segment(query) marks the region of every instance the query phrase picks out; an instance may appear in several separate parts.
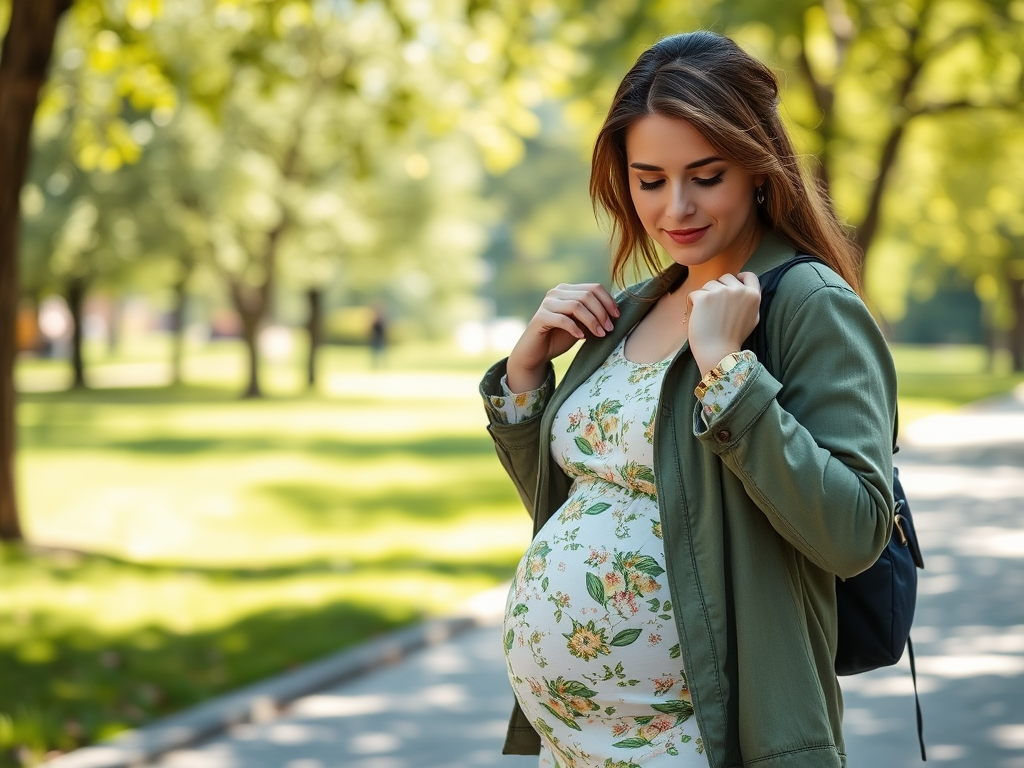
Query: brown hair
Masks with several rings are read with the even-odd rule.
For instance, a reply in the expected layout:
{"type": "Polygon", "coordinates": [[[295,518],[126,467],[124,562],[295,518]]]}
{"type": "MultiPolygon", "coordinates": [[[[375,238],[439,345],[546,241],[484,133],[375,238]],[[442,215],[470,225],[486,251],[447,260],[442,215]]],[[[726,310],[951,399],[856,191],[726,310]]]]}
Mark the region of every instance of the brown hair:
{"type": "Polygon", "coordinates": [[[638,268],[640,259],[657,275],[663,270],[654,244],[638,218],[631,198],[625,146],[626,131],[638,119],[653,114],[686,120],[720,154],[750,175],[765,174],[764,204],[757,207],[762,223],[803,253],[820,256],[859,293],[860,289],[860,253],[836,218],[826,194],[808,181],[778,113],[778,81],[769,68],[749,55],[730,39],[705,30],[665,37],[643,53],[621,83],[597,138],[593,154],[590,193],[595,209],[601,207],[611,215],[614,252],[611,275],[622,286],[627,266],[638,268]]]}

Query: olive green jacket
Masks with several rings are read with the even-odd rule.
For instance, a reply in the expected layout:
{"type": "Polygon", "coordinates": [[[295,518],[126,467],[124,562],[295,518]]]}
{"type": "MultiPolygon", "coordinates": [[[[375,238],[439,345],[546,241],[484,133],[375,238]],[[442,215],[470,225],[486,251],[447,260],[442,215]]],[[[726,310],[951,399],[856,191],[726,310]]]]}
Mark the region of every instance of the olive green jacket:
{"type": "MultiPolygon", "coordinates": [[[[712,768],[831,768],[845,765],[841,693],[833,667],[837,638],[835,578],[853,576],[873,564],[890,537],[893,516],[891,439],[895,414],[896,378],[887,346],[863,301],[834,272],[817,263],[794,266],[779,286],[767,324],[774,376],[759,362],[728,407],[705,427],[693,389],[700,380],[699,368],[685,345],[667,369],[655,421],[654,462],[670,592],[698,725],[712,768]]],[[[498,455],[534,519],[534,536],[566,500],[572,483],[550,456],[549,437],[555,413],[567,396],[590,376],[651,307],[660,289],[654,280],[618,297],[621,316],[608,336],[587,338],[541,415],[511,426],[491,417],[490,430],[498,455]]],[[[510,723],[504,753],[537,754],[540,738],[517,705],[510,723]]],[[[794,250],[769,233],[743,269],[761,274],[794,255],[794,250]]],[[[499,394],[504,360],[485,373],[481,394],[499,394]]]]}

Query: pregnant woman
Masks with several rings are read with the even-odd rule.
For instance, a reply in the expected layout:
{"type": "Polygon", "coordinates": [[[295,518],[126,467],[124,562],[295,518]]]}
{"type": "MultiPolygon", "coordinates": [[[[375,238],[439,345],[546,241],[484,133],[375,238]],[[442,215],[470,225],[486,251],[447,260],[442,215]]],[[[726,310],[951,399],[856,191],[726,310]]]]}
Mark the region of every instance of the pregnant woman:
{"type": "Polygon", "coordinates": [[[895,405],[895,375],[885,342],[858,294],[858,256],[826,201],[808,181],[779,116],[775,75],[728,39],[705,31],[664,38],[641,55],[616,93],[593,153],[591,195],[613,224],[612,277],[621,285],[628,269],[643,263],[654,277],[614,296],[599,283],[560,285],[549,292],[509,356],[486,372],[481,389],[498,455],[534,519],[534,538],[516,572],[506,608],[504,635],[508,671],[516,699],[504,752],[539,755],[542,768],[735,768],[836,768],[845,765],[841,694],[833,668],[836,646],[835,580],[868,568],[889,540],[892,516],[891,443],[895,405]],[[759,276],[798,254],[813,254],[827,262],[794,265],[776,293],[767,330],[774,375],[742,344],[758,322],[759,276]],[[557,387],[551,361],[574,347],[584,341],[557,387]]]}

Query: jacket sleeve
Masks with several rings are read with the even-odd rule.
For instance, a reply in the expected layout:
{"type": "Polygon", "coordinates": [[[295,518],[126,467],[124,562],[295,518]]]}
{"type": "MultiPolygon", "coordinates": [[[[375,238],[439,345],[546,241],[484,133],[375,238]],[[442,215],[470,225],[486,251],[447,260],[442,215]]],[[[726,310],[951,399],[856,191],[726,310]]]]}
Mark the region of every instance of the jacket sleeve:
{"type": "Polygon", "coordinates": [[[724,411],[714,416],[706,427],[700,416],[700,403],[694,408],[694,433],[707,449],[713,451],[742,482],[749,496],[767,517],[775,530],[819,567],[847,579],[872,565],[890,538],[892,525],[892,434],[895,415],[896,379],[889,349],[868,310],[849,286],[815,272],[783,302],[781,291],[772,306],[769,342],[776,379],[760,361],[724,411]]]}
{"type": "MultiPolygon", "coordinates": [[[[541,415],[544,410],[539,408],[536,415],[514,424],[507,423],[507,418],[491,404],[490,397],[502,395],[501,379],[506,375],[507,358],[493,365],[485,374],[480,384],[480,393],[483,398],[489,423],[487,428],[493,440],[499,460],[511,479],[528,511],[533,515],[538,478],[541,444],[541,415]]],[[[555,388],[555,376],[553,366],[549,365],[544,389],[549,399],[555,388]]]]}

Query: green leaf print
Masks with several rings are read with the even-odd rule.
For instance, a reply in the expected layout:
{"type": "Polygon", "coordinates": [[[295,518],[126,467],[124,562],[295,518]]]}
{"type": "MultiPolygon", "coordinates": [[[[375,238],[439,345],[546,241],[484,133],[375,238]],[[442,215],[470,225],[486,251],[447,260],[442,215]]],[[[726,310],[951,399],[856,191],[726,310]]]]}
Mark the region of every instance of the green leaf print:
{"type": "Polygon", "coordinates": [[[563,460],[565,464],[565,470],[568,475],[573,476],[580,477],[594,474],[586,464],[582,462],[577,462],[569,460],[568,457],[563,454],[563,460]]]}
{"type": "Polygon", "coordinates": [[[662,703],[653,704],[652,708],[665,714],[681,716],[684,720],[695,714],[693,706],[690,702],[683,700],[674,700],[662,703]]]}
{"type": "Polygon", "coordinates": [[[604,502],[600,502],[593,505],[585,510],[584,514],[589,515],[597,515],[611,508],[611,504],[604,502]]]}
{"type": "Polygon", "coordinates": [[[554,731],[552,727],[541,718],[537,718],[533,724],[538,732],[549,737],[553,735],[554,731]]]}
{"type": "Polygon", "coordinates": [[[608,645],[618,647],[627,646],[635,642],[642,632],[641,628],[632,628],[623,630],[615,635],[608,645]]]}
{"type": "Polygon", "coordinates": [[[578,731],[582,731],[582,729],[572,718],[557,711],[547,704],[542,702],[542,706],[546,709],[560,721],[571,728],[578,731]]]}
{"type": "Polygon", "coordinates": [[[554,685],[549,684],[549,688],[561,695],[566,696],[573,696],[591,698],[597,695],[597,691],[589,689],[586,685],[578,681],[563,681],[561,676],[554,681],[554,685]]]}
{"type": "Polygon", "coordinates": [[[592,447],[586,440],[581,437],[576,437],[574,441],[578,449],[587,456],[591,456],[595,453],[592,447]]]}
{"type": "Polygon", "coordinates": [[[579,716],[586,716],[591,712],[597,711],[600,707],[591,700],[597,693],[579,681],[571,680],[567,681],[561,676],[553,681],[546,681],[547,687],[548,701],[541,703],[545,708],[562,722],[575,730],[581,730],[574,720],[579,716]]]}
{"type": "Polygon", "coordinates": [[[669,652],[670,658],[675,659],[680,658],[681,654],[681,648],[680,644],[677,644],[671,647],[669,652]]]}
{"type": "Polygon", "coordinates": [[[639,555],[631,565],[635,569],[650,576],[655,578],[666,572],[660,567],[655,559],[649,555],[639,555]]]}
{"type": "Polygon", "coordinates": [[[652,468],[645,465],[640,465],[634,477],[639,480],[644,480],[654,484],[655,482],[655,477],[652,468]]]}
{"type": "Polygon", "coordinates": [[[650,740],[640,737],[632,737],[613,743],[612,747],[632,749],[643,747],[651,744],[650,740]]]}
{"type": "Polygon", "coordinates": [[[504,640],[504,644],[506,651],[511,650],[514,643],[514,629],[509,629],[505,636],[504,640]]]}
{"type": "Polygon", "coordinates": [[[543,540],[536,543],[533,548],[533,555],[544,558],[553,551],[551,549],[546,540],[543,540]]]}
{"type": "Polygon", "coordinates": [[[661,602],[659,598],[654,598],[648,601],[649,610],[654,613],[658,612],[660,608],[661,602]]]}
{"type": "Polygon", "coordinates": [[[585,679],[589,680],[596,685],[598,681],[606,682],[616,678],[620,679],[624,679],[625,675],[622,662],[618,662],[614,670],[609,665],[603,665],[603,672],[599,675],[584,675],[585,679]]]}
{"type": "Polygon", "coordinates": [[[541,583],[541,590],[545,592],[547,591],[549,584],[549,578],[545,576],[542,580],[541,583]]]}
{"type": "Polygon", "coordinates": [[[622,409],[622,402],[615,400],[604,400],[592,413],[594,420],[599,420],[607,415],[617,414],[622,409]]]}
{"type": "Polygon", "coordinates": [[[627,461],[624,465],[616,467],[617,471],[627,487],[634,496],[645,496],[655,500],[657,493],[655,479],[652,468],[634,461],[627,461]]]}
{"type": "Polygon", "coordinates": [[[586,572],[586,580],[587,590],[590,596],[599,604],[604,606],[606,599],[604,586],[600,578],[591,572],[586,572]]]}
{"type": "Polygon", "coordinates": [[[528,612],[529,610],[528,606],[523,603],[519,603],[513,608],[512,615],[516,617],[520,616],[528,612]]]}

